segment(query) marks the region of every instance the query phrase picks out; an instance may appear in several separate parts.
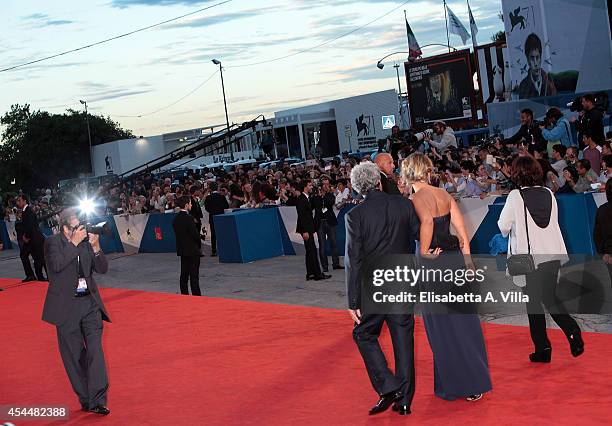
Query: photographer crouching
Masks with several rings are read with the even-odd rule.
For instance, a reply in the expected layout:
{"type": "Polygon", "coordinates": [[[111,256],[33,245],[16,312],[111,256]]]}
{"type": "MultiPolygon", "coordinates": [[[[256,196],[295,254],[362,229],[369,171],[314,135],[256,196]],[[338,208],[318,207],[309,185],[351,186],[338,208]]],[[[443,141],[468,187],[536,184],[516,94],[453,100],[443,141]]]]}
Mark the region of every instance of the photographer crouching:
{"type": "Polygon", "coordinates": [[[108,269],[108,263],[100,248],[99,235],[89,234],[78,218],[76,208],[62,211],[59,218],[60,232],[46,239],[44,247],[45,259],[48,271],[49,285],[44,305],[42,319],[56,326],[60,353],[67,375],[84,411],[105,415],[111,413],[106,406],[108,382],[102,344],[103,320],[111,322],[99,293],[98,288],[93,278],[93,272],[105,274],[108,269]]]}

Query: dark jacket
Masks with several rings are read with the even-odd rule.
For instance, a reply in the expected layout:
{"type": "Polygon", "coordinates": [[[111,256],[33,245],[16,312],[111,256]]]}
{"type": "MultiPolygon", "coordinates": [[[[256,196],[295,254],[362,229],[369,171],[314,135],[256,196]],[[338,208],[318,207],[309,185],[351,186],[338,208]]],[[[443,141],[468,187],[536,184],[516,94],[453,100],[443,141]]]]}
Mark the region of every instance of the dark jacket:
{"type": "Polygon", "coordinates": [[[325,219],[330,226],[337,226],[338,222],[333,209],[335,202],[335,196],[331,193],[326,193],[323,197],[318,195],[313,197],[311,204],[313,208],[315,213],[314,218],[316,229],[320,226],[322,220],[325,219]],[[328,209],[323,213],[323,208],[328,209]]]}
{"type": "Polygon", "coordinates": [[[184,211],[180,211],[173,220],[173,227],[176,238],[176,248],[177,256],[191,256],[193,257],[200,256],[201,241],[194,217],[193,217],[184,211]]]}
{"type": "Polygon", "coordinates": [[[226,198],[218,192],[214,192],[206,197],[204,202],[205,206],[205,210],[209,213],[209,223],[213,224],[213,215],[223,214],[225,209],[229,209],[229,205],[226,198]]]}
{"type": "Polygon", "coordinates": [[[304,194],[300,194],[300,196],[298,197],[296,206],[298,218],[297,219],[296,232],[300,234],[308,233],[313,234],[317,231],[313,215],[313,208],[309,199],[304,194]]]}
{"type": "Polygon", "coordinates": [[[22,212],[21,229],[21,234],[27,238],[34,241],[42,241],[44,238],[44,236],[40,230],[37,218],[31,206],[28,205],[26,209],[22,212]]]}
{"type": "Polygon", "coordinates": [[[411,254],[415,252],[415,242],[418,238],[420,224],[412,202],[406,198],[388,194],[375,190],[367,195],[364,202],[355,207],[346,214],[346,247],[345,258],[348,305],[350,309],[358,309],[361,305],[361,270],[364,260],[390,254],[411,254]]]}
{"type": "Polygon", "coordinates": [[[61,233],[47,238],[44,245],[45,258],[49,282],[48,288],[43,310],[42,319],[47,322],[59,326],[66,322],[70,317],[72,311],[76,309],[75,305],[77,301],[74,296],[79,277],[79,266],[78,257],[90,292],[101,311],[103,320],[110,322],[109,316],[99,294],[98,288],[92,274],[94,272],[105,274],[108,270],[108,262],[103,253],[95,256],[91,245],[87,242],[82,242],[76,247],[61,233]]]}
{"type": "Polygon", "coordinates": [[[516,134],[505,140],[505,144],[517,144],[524,140],[530,144],[534,144],[538,146],[538,151],[544,146],[546,146],[546,142],[543,137],[541,130],[538,126],[533,124],[530,126],[524,123],[519,129],[516,134]]]}
{"type": "Polygon", "coordinates": [[[609,201],[599,207],[596,214],[593,238],[594,240],[597,252],[601,255],[606,254],[612,254],[612,206],[609,201]]]}
{"type": "Polygon", "coordinates": [[[586,131],[590,132],[594,141],[600,145],[604,143],[605,135],[603,121],[603,112],[596,108],[594,108],[588,111],[585,110],[584,114],[579,121],[576,122],[576,126],[580,136],[577,144],[582,147],[584,144],[582,140],[582,134],[586,131]]]}
{"type": "Polygon", "coordinates": [[[203,213],[200,205],[198,201],[193,197],[191,197],[191,202],[192,206],[190,211],[190,215],[195,218],[197,222],[201,223],[203,217],[203,213]]]}
{"type": "Polygon", "coordinates": [[[401,193],[398,187],[396,182],[392,179],[388,178],[385,174],[381,172],[380,175],[382,188],[383,192],[384,192],[391,195],[401,195],[401,193]]]}
{"type": "Polygon", "coordinates": [[[529,71],[527,75],[521,82],[518,89],[519,99],[527,99],[535,97],[549,96],[553,96],[557,94],[557,90],[553,81],[548,73],[541,69],[540,71],[542,82],[541,86],[539,91],[534,85],[529,71]]]}

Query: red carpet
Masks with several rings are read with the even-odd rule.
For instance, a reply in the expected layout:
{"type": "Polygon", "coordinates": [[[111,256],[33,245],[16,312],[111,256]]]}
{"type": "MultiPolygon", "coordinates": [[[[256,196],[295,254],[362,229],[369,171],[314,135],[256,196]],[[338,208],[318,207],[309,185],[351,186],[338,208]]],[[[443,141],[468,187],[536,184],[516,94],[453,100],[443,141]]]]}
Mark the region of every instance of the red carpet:
{"type": "MultiPolygon", "coordinates": [[[[421,322],[417,322],[417,391],[411,416],[402,418],[391,412],[368,418],[367,411],[376,399],[351,336],[351,324],[347,313],[341,311],[222,299],[192,297],[116,289],[103,289],[102,294],[114,323],[105,326],[104,341],[110,380],[109,404],[112,414],[105,418],[79,412],[78,402],[70,387],[58,353],[54,328],[40,320],[46,285],[35,283],[0,291],[0,404],[67,404],[73,411],[68,424],[100,422],[114,425],[171,424],[248,424],[267,425],[290,424],[380,424],[412,422],[416,424],[609,424],[612,401],[610,382],[612,375],[612,335],[585,333],[586,352],[580,359],[573,359],[561,333],[555,330],[550,333],[554,348],[552,365],[532,365],[526,359],[532,345],[525,327],[484,325],[493,380],[494,391],[475,404],[463,401],[447,402],[434,397],[431,355],[421,322]]],[[[16,280],[0,280],[0,287],[15,284],[16,280]]],[[[389,350],[389,338],[385,335],[384,347],[389,350]]]]}

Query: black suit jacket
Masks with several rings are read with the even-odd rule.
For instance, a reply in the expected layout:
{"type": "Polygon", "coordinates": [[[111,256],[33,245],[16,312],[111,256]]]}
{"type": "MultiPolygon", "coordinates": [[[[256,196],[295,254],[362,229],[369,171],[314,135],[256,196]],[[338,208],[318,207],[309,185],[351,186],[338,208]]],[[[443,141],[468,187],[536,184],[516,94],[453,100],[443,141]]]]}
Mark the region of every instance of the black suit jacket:
{"type": "Polygon", "coordinates": [[[593,236],[597,251],[600,255],[607,254],[612,254],[612,204],[608,202],[599,207],[596,214],[594,232],[593,236]]]}
{"type": "Polygon", "coordinates": [[[361,305],[361,268],[365,259],[392,254],[411,254],[415,252],[415,242],[418,238],[420,224],[411,200],[400,196],[390,195],[376,190],[371,192],[366,196],[365,201],[348,212],[345,217],[346,223],[346,243],[345,260],[348,303],[350,309],[358,309],[361,305]]]}
{"type": "Polygon", "coordinates": [[[104,274],[108,271],[108,262],[102,253],[94,257],[93,247],[87,242],[82,242],[76,247],[61,233],[47,238],[44,245],[45,258],[49,282],[48,288],[43,310],[42,319],[47,322],[59,326],[66,322],[70,317],[71,313],[75,308],[77,301],[74,296],[79,277],[78,256],[91,295],[101,310],[103,320],[111,322],[109,316],[99,294],[97,285],[92,275],[93,272],[104,274]]]}
{"type": "Polygon", "coordinates": [[[205,209],[209,214],[209,223],[213,224],[213,216],[219,214],[223,214],[225,209],[229,209],[229,205],[226,198],[218,192],[214,192],[205,198],[205,209]]]}
{"type": "Polygon", "coordinates": [[[328,224],[331,226],[335,226],[338,224],[337,219],[333,210],[335,202],[335,197],[332,193],[328,193],[323,196],[319,196],[319,195],[312,197],[312,201],[311,204],[315,212],[314,216],[314,220],[316,229],[320,226],[322,219],[326,219],[328,224]],[[324,206],[327,209],[324,214],[323,210],[324,206]]]}
{"type": "Polygon", "coordinates": [[[297,221],[296,232],[300,234],[308,233],[313,234],[316,232],[316,228],[315,223],[313,216],[313,208],[309,199],[302,193],[297,199],[296,207],[298,216],[297,221]]]}
{"type": "Polygon", "coordinates": [[[196,226],[195,219],[190,215],[184,211],[180,211],[173,221],[173,227],[176,238],[176,246],[177,256],[191,256],[193,257],[200,256],[201,241],[199,233],[196,226]]]}
{"type": "Polygon", "coordinates": [[[201,223],[203,217],[203,213],[200,205],[198,201],[193,197],[191,197],[191,201],[192,207],[190,211],[190,215],[196,219],[196,221],[201,223]]]}
{"type": "Polygon", "coordinates": [[[384,192],[391,195],[401,195],[401,193],[398,187],[396,182],[392,179],[389,179],[385,174],[381,172],[380,175],[382,188],[383,192],[384,192]]]}
{"type": "Polygon", "coordinates": [[[43,240],[44,236],[40,230],[37,218],[31,206],[28,205],[22,214],[21,227],[21,231],[22,235],[29,239],[37,242],[43,240]]]}

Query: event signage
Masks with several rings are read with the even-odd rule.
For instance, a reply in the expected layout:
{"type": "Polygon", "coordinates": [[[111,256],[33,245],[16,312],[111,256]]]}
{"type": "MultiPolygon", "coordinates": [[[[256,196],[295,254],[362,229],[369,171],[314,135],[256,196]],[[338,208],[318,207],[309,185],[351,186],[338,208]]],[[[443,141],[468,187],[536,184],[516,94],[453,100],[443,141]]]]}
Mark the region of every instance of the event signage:
{"type": "Polygon", "coordinates": [[[479,85],[483,103],[493,103],[511,101],[512,91],[510,61],[507,45],[492,43],[485,45],[477,46],[476,50],[478,67],[479,85]]]}
{"type": "Polygon", "coordinates": [[[470,62],[470,50],[463,50],[451,53],[439,55],[412,62],[405,62],[405,69],[408,82],[409,103],[413,127],[421,127],[432,123],[438,120],[448,121],[457,120],[472,120],[476,117],[473,84],[470,62]]]}
{"type": "Polygon", "coordinates": [[[559,94],[600,90],[606,90],[612,87],[612,61],[609,19],[606,0],[585,1],[581,0],[502,0],[502,11],[508,49],[507,58],[511,96],[512,100],[551,96],[559,94]]]}
{"type": "Polygon", "coordinates": [[[382,123],[383,129],[391,129],[396,125],[395,116],[396,115],[390,115],[386,116],[382,116],[382,123]]]}

